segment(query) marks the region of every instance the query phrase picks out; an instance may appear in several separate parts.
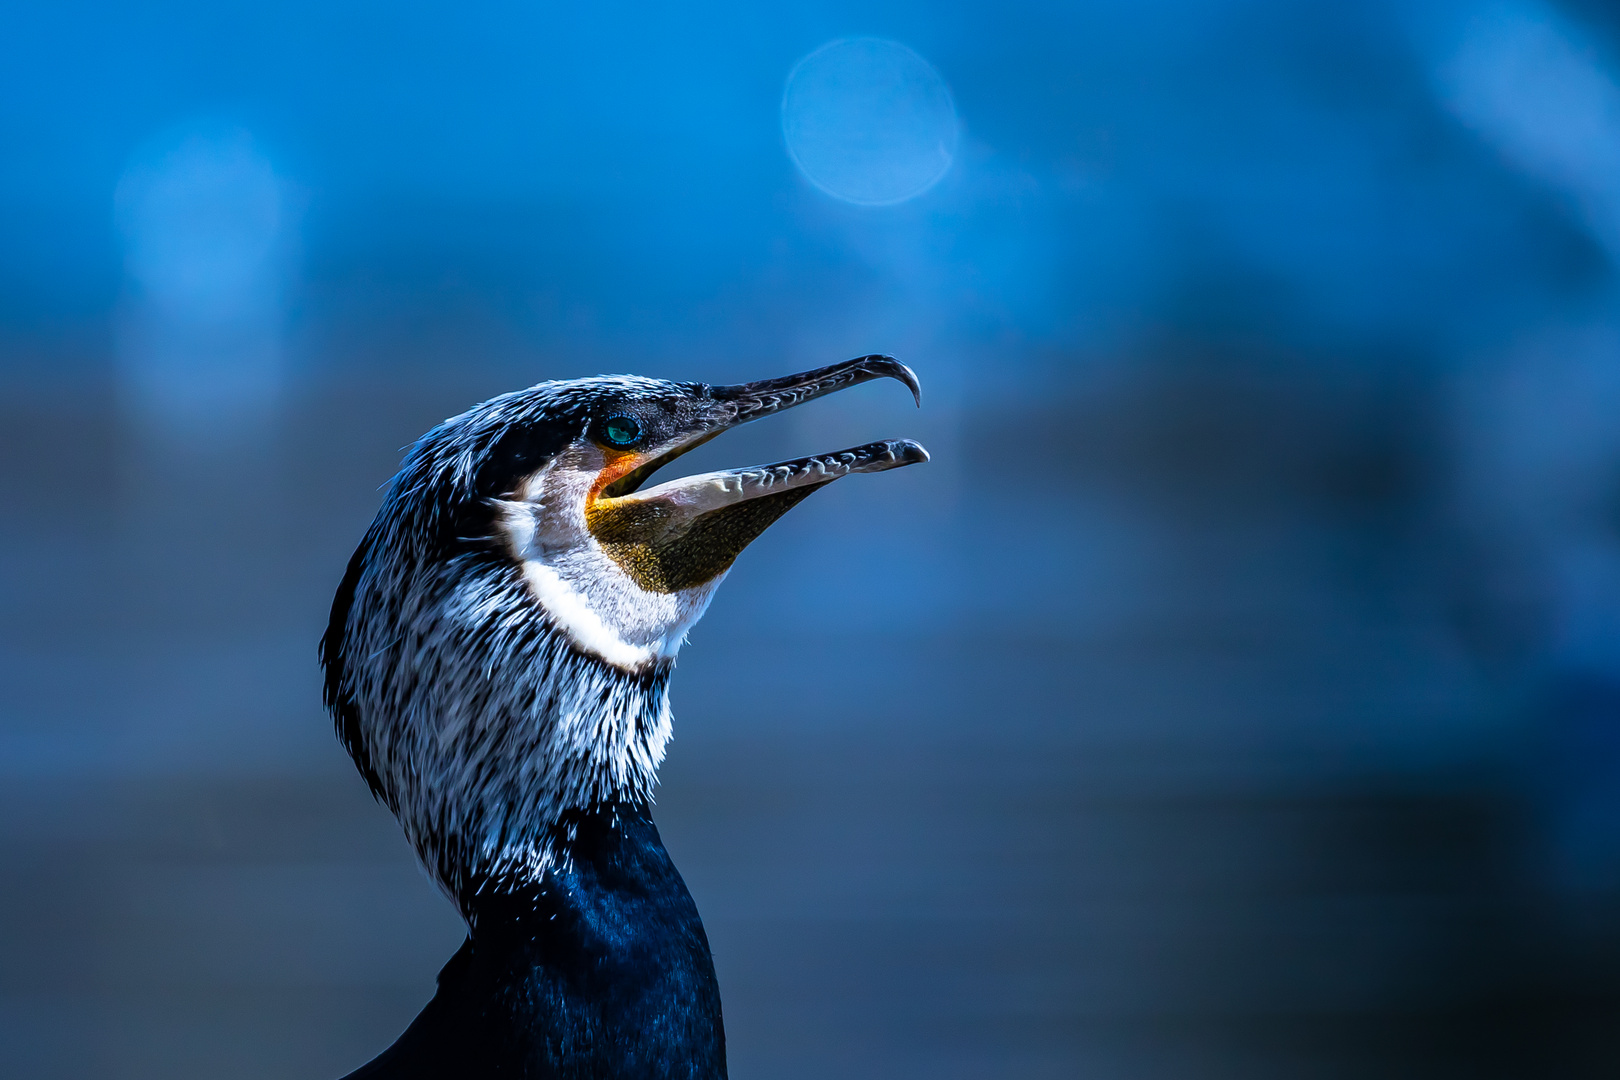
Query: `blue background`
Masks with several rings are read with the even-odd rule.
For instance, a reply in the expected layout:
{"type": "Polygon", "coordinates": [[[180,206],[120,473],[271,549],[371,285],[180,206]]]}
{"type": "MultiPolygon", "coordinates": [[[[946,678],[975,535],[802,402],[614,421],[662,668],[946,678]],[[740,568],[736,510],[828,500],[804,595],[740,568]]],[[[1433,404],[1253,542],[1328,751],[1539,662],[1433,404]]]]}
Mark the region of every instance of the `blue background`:
{"type": "Polygon", "coordinates": [[[60,3],[0,6],[0,973],[0,1052],[11,1077],[337,1076],[385,1046],[423,1003],[462,930],[329,735],[313,655],[330,596],[404,445],[435,421],[489,395],[544,379],[617,371],[716,382],[771,376],[881,350],[922,376],[922,412],[895,385],[869,385],[710,443],[693,468],[739,465],[896,435],[922,439],[930,465],[838,484],[788,516],[743,556],[682,657],[658,819],[711,929],[736,1077],[1614,1076],[1620,1057],[1620,23],[1599,3],[1012,2],[990,4],[550,5],[60,3]],[[927,193],[892,207],[840,203],[798,174],[778,112],[788,71],[826,41],[864,35],[900,41],[933,64],[953,93],[961,131],[952,168],[927,193]],[[185,168],[202,169],[202,196],[150,196],[185,168]]]}

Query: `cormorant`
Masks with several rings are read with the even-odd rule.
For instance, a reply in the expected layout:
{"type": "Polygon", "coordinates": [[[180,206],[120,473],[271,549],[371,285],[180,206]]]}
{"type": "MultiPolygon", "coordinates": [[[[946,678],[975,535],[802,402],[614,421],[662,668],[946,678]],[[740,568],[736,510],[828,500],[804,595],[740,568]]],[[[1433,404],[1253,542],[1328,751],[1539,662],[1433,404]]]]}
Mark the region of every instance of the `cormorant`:
{"type": "Polygon", "coordinates": [[[351,1078],[612,1078],[708,1080],[726,1077],[721,1005],[707,938],[690,895],[663,846],[650,814],[655,775],[672,730],[667,688],[677,652],[739,552],[796,503],[838,477],[927,461],[927,451],[911,440],[890,440],[770,465],[699,475],[643,487],[655,471],[727,429],[864,381],[890,376],[919,394],[913,371],[890,357],[873,355],[783,378],[722,387],[618,375],[549,382],[491,399],[433,428],[410,448],[337,592],[320,650],[327,700],[338,734],[374,795],[392,811],[429,872],[460,908],[470,935],[439,975],[436,994],[395,1043],[351,1078]]]}

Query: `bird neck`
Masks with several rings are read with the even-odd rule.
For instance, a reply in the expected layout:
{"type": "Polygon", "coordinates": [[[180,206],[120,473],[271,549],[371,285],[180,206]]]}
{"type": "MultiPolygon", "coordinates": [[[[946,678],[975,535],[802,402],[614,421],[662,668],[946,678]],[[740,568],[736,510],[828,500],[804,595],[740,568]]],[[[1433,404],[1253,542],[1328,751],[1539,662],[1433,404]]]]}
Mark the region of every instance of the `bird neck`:
{"type": "Polygon", "coordinates": [[[707,938],[690,895],[668,855],[644,803],[629,802],[570,812],[559,823],[557,857],[538,881],[492,883],[471,900],[469,939],[440,974],[437,994],[397,1044],[373,1065],[376,1076],[406,1075],[425,1075],[634,1076],[657,1080],[724,1080],[726,1068],[720,1000],[707,938]]]}
{"type": "Polygon", "coordinates": [[[470,898],[482,892],[519,890],[536,884],[571,851],[571,835],[598,808],[648,804],[671,729],[668,682],[674,662],[665,659],[628,671],[578,648],[528,594],[515,567],[470,577],[457,586],[426,589],[433,617],[383,619],[373,635],[381,642],[348,677],[359,712],[373,718],[362,732],[367,766],[425,865],[471,918],[470,898]],[[426,627],[400,636],[399,624],[426,627]]]}
{"type": "Polygon", "coordinates": [[[525,843],[542,855],[529,861],[532,873],[503,872],[469,879],[469,890],[459,899],[474,938],[494,938],[515,930],[521,934],[564,935],[577,924],[574,918],[605,897],[626,889],[639,892],[684,893],[684,886],[664,848],[647,800],[632,797],[612,800],[591,807],[564,810],[536,836],[525,843]]]}

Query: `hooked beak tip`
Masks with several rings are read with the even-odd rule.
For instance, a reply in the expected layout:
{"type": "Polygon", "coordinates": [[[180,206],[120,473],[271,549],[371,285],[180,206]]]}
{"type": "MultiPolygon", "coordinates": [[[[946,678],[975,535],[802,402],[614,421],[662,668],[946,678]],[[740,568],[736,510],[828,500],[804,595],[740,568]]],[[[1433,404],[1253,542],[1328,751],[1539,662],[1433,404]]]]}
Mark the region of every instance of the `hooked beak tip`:
{"type": "Polygon", "coordinates": [[[876,374],[891,377],[901,382],[912,392],[915,405],[920,408],[920,383],[915,373],[909,366],[886,354],[872,354],[851,363],[863,364],[876,374]]]}

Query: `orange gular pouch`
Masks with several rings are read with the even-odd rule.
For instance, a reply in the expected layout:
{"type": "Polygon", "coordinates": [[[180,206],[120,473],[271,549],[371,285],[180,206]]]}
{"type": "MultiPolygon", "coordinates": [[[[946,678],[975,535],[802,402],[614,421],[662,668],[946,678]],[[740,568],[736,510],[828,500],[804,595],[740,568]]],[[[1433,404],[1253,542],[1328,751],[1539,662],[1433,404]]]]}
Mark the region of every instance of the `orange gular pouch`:
{"type": "Polygon", "coordinates": [[[703,585],[728,570],[739,553],[785,513],[824,484],[812,484],[762,495],[692,516],[671,499],[597,499],[586,508],[586,525],[607,555],[640,587],[653,592],[670,593],[703,585]]]}

